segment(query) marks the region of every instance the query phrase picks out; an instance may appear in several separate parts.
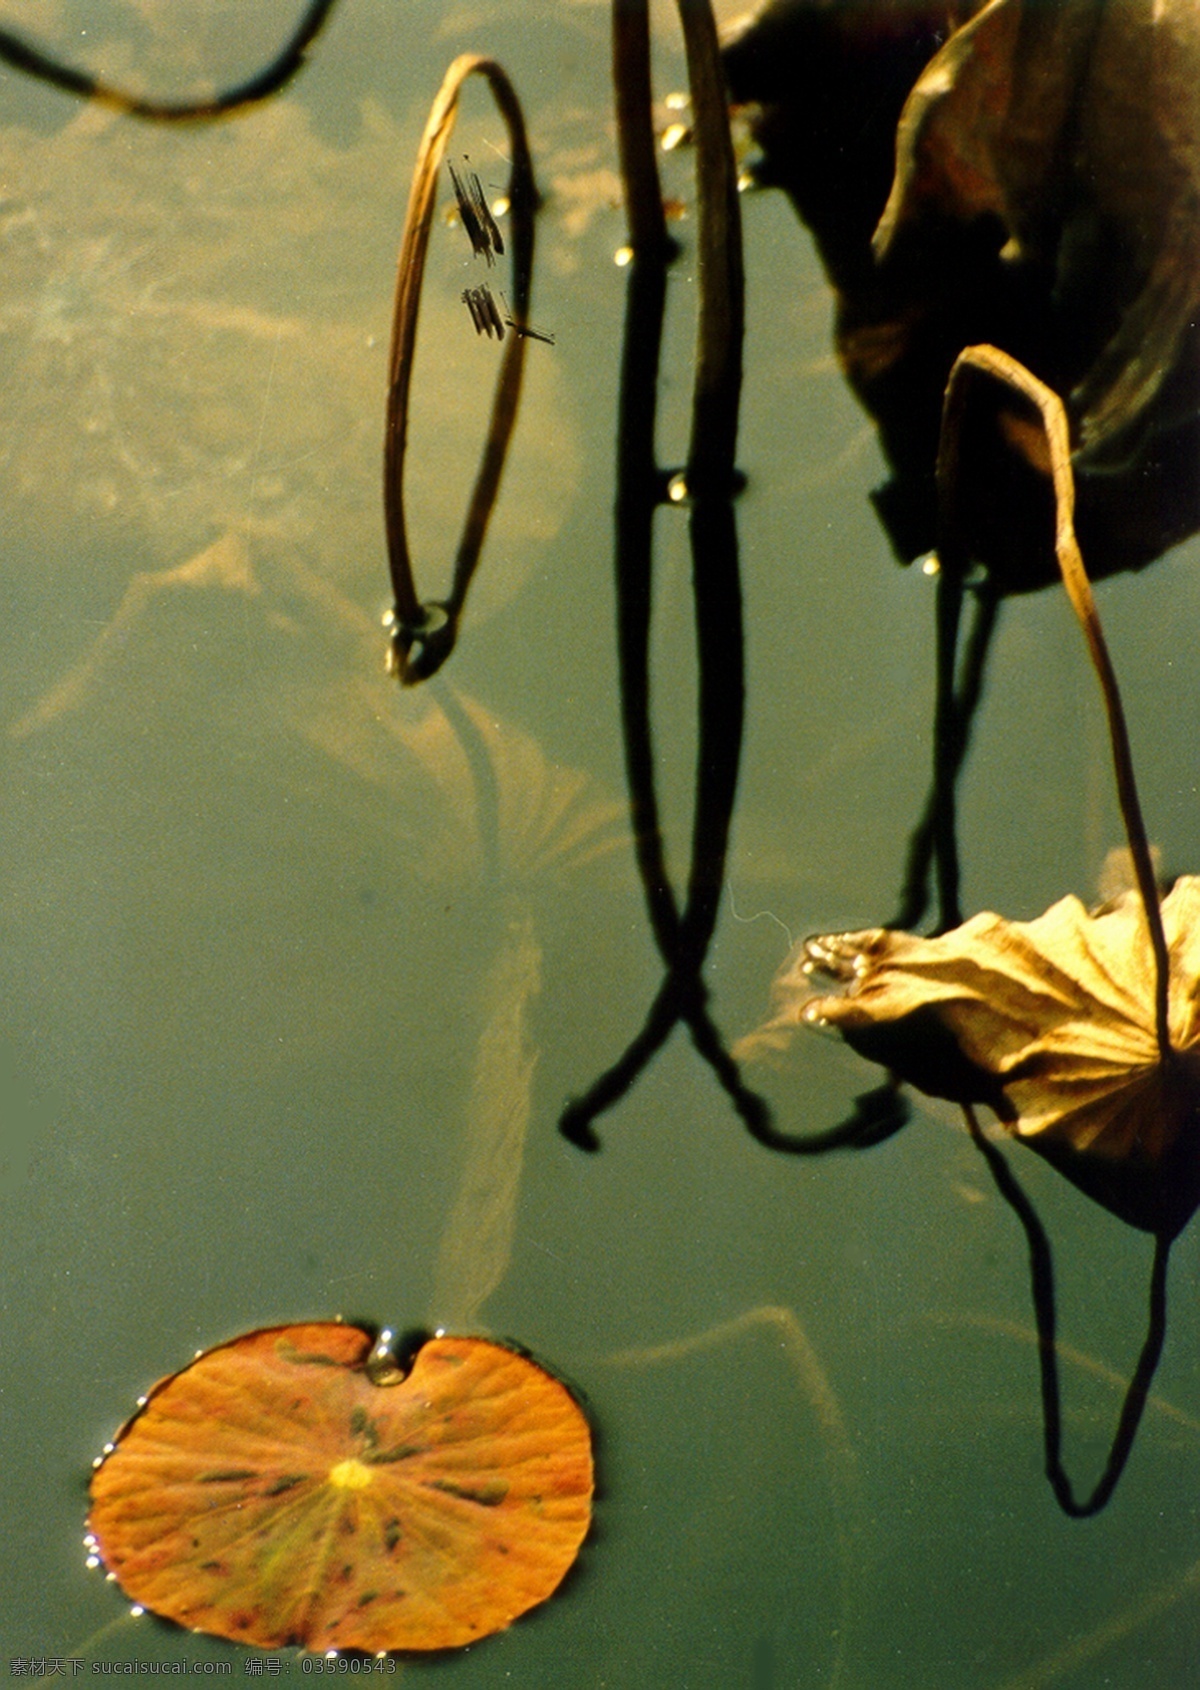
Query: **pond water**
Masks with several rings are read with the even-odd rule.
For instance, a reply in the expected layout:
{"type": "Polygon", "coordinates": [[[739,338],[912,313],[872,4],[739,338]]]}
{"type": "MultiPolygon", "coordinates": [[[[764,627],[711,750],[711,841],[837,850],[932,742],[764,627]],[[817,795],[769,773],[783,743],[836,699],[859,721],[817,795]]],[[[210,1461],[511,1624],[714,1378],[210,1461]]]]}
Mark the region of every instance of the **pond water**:
{"type": "MultiPolygon", "coordinates": [[[[1168,1347],[1139,1441],[1115,1502],[1094,1522],[1064,1520],[1046,1487],[1024,1241],[951,1109],[917,1108],[907,1130],[873,1151],[792,1162],[753,1144],[682,1032],[599,1127],[604,1151],[587,1158],[557,1135],[558,1114],[625,1046],[661,979],[625,825],[611,562],[615,408],[625,288],[605,6],[561,0],[344,0],[303,75],[278,102],[215,128],[160,130],[79,106],[10,72],[0,78],[0,649],[0,917],[4,1131],[0,1287],[0,1632],[4,1656],[231,1664],[244,1677],[245,1651],[139,1619],[83,1558],[89,1463],[147,1386],[204,1347],[250,1327],[343,1314],[403,1328],[453,1320],[524,1344],[580,1392],[598,1430],[602,1497],[580,1571],[557,1600],[491,1642],[403,1673],[456,1685],[999,1690],[1183,1685],[1200,1659],[1200,1264],[1194,1227],[1175,1248],[1168,1347]],[[386,567],[378,478],[395,249],[420,128],[445,66],[466,49],[500,57],[523,98],[542,192],[532,318],[556,344],[531,343],[518,436],[458,651],[428,689],[403,693],[383,674],[386,567]]],[[[743,771],[721,918],[707,969],[716,1021],[731,1039],[757,1025],[792,938],[886,920],[927,779],[933,664],[932,582],[895,566],[867,500],[883,464],[830,353],[830,299],[808,238],[779,194],[745,195],[748,331],[739,506],[749,679],[743,771]]],[[[963,792],[964,906],[1028,918],[1069,890],[1089,900],[1119,829],[1098,694],[1062,595],[1046,592],[1007,606],[963,792]]],[[[1198,544],[1098,591],[1125,691],[1150,832],[1169,872],[1197,871],[1198,544]]],[[[1101,1464],[1143,1326],[1150,1243],[1088,1203],[1032,1156],[1012,1156],[1058,1247],[1068,1462],[1082,1484],[1101,1464]]],[[[479,444],[497,347],[474,336],[458,294],[474,277],[461,229],[438,222],[426,281],[409,462],[413,550],[426,594],[443,585],[479,444]]],[[[171,92],[239,77],[288,31],[294,6],[44,0],[0,15],[100,69],[171,92]]],[[[665,509],[656,521],[655,730],[671,859],[681,875],[690,819],[695,674],[685,516],[665,509]]],[[[753,1074],[789,1130],[829,1127],[879,1076],[840,1046],[812,1037],[784,1069],[753,1074]]],[[[660,440],[663,463],[683,458],[691,380],[694,218],[684,213],[669,291],[660,440]]],[[[503,131],[482,90],[470,91],[453,145],[498,182],[503,131]]],[[[658,95],[686,85],[676,24],[664,5],[654,15],[658,95]]],[[[691,160],[685,148],[663,159],[665,190],[692,210],[691,160]]]]}

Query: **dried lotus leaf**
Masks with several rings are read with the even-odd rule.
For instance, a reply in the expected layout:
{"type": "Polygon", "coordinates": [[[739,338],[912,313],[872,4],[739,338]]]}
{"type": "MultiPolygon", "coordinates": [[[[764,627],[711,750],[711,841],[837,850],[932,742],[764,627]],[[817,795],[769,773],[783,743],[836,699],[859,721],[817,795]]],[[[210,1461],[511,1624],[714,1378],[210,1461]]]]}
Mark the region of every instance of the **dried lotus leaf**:
{"type": "Polygon", "coordinates": [[[1161,1058],[1155,1028],[1155,966],[1141,901],[1132,891],[1092,914],[1074,897],[1064,898],[1031,923],[1013,922],[986,911],[936,939],[879,929],[810,940],[793,956],[775,985],[776,1013],[747,1046],[776,1044],[799,1024],[831,1025],[862,1055],[877,1061],[930,1095],[989,1105],[1012,1130],[1104,1205],[1146,1230],[1179,1230],[1200,1199],[1197,1142],[1200,1137],[1200,876],[1178,880],[1161,907],[1171,964],[1168,1008],[1171,1054],[1161,1058]],[[812,978],[822,972],[838,978],[840,990],[821,993],[812,978]]]}

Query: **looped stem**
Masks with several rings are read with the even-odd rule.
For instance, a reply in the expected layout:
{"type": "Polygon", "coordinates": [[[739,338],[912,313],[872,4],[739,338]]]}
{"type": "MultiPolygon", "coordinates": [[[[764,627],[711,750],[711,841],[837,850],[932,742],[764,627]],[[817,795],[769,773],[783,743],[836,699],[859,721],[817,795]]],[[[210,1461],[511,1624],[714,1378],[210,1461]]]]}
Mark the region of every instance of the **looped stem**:
{"type": "Polygon", "coordinates": [[[674,246],[666,233],[651,117],[650,29],[647,0],[614,0],[613,53],[620,159],[633,260],[629,276],[620,390],[616,514],[616,574],[623,733],[635,846],[649,917],[667,972],[641,1029],[620,1057],[562,1116],[559,1130],[582,1150],[600,1149],[593,1121],[626,1093],[679,1023],[688,1025],[693,1041],[752,1134],[774,1144],[767,1106],[745,1084],[708,1011],[702,971],[717,919],[738,776],[744,708],[744,655],[736,525],[732,504],[741,379],[744,291],[736,177],[717,31],[708,0],[678,0],[691,92],[696,146],[698,315],[691,432],[686,469],[698,667],[698,725],[690,867],[682,906],[668,871],[656,786],[650,691],[653,517],[665,483],[654,453],[657,379],[665,298],[665,266],[674,246]]]}
{"type": "MultiPolygon", "coordinates": [[[[969,379],[979,372],[1017,391],[1038,411],[1044,431],[1050,460],[1056,507],[1055,551],[1065,590],[1084,634],[1107,713],[1117,792],[1155,963],[1155,1028],[1160,1054],[1165,1061],[1171,1057],[1168,1016],[1169,953],[1161,916],[1159,894],[1138,794],[1128,733],[1119,689],[1074,528],[1075,491],[1068,418],[1061,398],[1012,356],[989,344],[966,348],[955,362],[947,384],[937,467],[939,503],[945,513],[953,510],[951,496],[957,477],[960,430],[969,379]]],[[[961,577],[966,559],[953,554],[958,540],[949,518],[939,544],[953,553],[940,559],[944,570],[961,577]]]]}
{"type": "Polygon", "coordinates": [[[402,683],[412,684],[434,675],[454,648],[463,605],[478,561],[498,491],[519,402],[527,336],[537,194],[523,116],[515,90],[501,66],[490,58],[464,53],[451,64],[431,108],[418,152],[399,253],[392,334],[384,455],[384,506],[390,570],[395,603],[392,657],[402,683]],[[511,164],[508,192],[512,217],[512,332],[505,350],[495,388],[490,423],[455,560],[451,592],[445,600],[422,602],[417,593],[405,522],[403,476],[407,442],[409,393],[415,353],[421,288],[436,199],[439,170],[455,122],[462,84],[473,74],[485,78],[508,130],[511,164]]]}
{"type": "Polygon", "coordinates": [[[165,123],[209,121],[262,101],[281,90],[305,64],[308,51],[337,0],[311,0],[291,36],[271,62],[244,81],[212,97],[191,101],[160,101],[126,91],[54,58],[40,47],[6,29],[0,29],[0,60],[62,91],[144,120],[165,123]]]}

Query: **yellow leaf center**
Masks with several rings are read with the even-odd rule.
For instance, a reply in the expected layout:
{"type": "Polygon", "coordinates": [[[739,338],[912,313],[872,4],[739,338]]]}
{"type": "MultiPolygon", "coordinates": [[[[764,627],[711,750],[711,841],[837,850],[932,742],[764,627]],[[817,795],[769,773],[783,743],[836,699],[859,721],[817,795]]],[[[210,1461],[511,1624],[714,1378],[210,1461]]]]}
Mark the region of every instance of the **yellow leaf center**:
{"type": "Polygon", "coordinates": [[[329,1482],[336,1486],[350,1490],[361,1490],[372,1483],[372,1472],[365,1464],[354,1458],[349,1458],[334,1465],[329,1472],[329,1482]]]}

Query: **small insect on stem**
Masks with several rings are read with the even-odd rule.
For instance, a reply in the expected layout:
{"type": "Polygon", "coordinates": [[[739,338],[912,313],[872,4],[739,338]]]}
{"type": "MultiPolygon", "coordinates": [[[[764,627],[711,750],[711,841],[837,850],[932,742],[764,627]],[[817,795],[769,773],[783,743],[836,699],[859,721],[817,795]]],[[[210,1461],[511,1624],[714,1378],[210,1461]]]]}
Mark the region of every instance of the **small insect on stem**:
{"type": "Polygon", "coordinates": [[[503,256],[505,251],[503,237],[489,205],[478,174],[472,170],[467,173],[467,184],[474,211],[494,253],[503,256]]]}
{"type": "Polygon", "coordinates": [[[494,264],[496,254],[503,255],[505,250],[502,235],[489,207],[478,174],[472,170],[466,172],[464,180],[455,169],[453,164],[447,161],[461,221],[471,243],[474,256],[484,256],[489,267],[494,264]]]}
{"type": "Polygon", "coordinates": [[[553,333],[542,331],[531,326],[519,324],[510,316],[505,316],[504,321],[518,336],[528,339],[532,339],[552,346],[556,344],[556,338],[553,333]]]}
{"type": "Polygon", "coordinates": [[[518,322],[513,316],[507,300],[503,294],[501,296],[505,309],[503,321],[519,337],[538,341],[548,345],[556,345],[556,338],[553,333],[542,331],[526,323],[518,322]]]}
{"type": "Polygon", "coordinates": [[[489,338],[504,339],[505,320],[511,322],[511,318],[502,319],[494,297],[489,287],[482,285],[477,287],[464,289],[461,298],[468,307],[477,334],[486,334],[489,338]]]}

